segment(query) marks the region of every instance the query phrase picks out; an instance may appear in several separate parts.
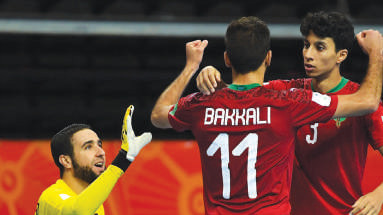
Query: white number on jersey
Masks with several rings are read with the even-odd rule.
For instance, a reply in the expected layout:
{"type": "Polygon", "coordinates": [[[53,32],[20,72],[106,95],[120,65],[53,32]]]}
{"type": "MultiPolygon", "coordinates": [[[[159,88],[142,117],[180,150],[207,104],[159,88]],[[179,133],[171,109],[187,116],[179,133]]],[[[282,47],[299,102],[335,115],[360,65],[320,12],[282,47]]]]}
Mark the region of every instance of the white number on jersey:
{"type": "MultiPolygon", "coordinates": [[[[253,199],[257,197],[256,177],[256,173],[255,164],[257,160],[258,139],[258,135],[254,133],[250,133],[233,149],[232,154],[235,156],[239,156],[248,148],[247,176],[248,194],[249,198],[253,199]]],[[[221,148],[221,162],[223,185],[223,198],[230,199],[230,170],[228,166],[230,153],[229,152],[229,135],[226,133],[220,133],[208,148],[207,153],[208,156],[212,156],[221,148]]]]}
{"type": "Polygon", "coordinates": [[[318,123],[314,123],[316,124],[310,125],[310,128],[312,128],[314,132],[313,133],[313,137],[311,140],[310,135],[306,135],[306,142],[309,144],[315,144],[317,141],[317,133],[318,123]]]}

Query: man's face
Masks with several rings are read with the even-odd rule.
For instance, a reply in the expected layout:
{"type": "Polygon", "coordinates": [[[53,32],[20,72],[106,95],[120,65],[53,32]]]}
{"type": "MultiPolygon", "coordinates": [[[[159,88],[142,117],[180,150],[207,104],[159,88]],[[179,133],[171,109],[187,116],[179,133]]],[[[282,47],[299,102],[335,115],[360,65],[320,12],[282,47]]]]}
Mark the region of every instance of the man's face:
{"type": "Polygon", "coordinates": [[[71,141],[73,145],[73,165],[74,173],[75,177],[79,178],[89,183],[93,182],[105,169],[105,153],[102,147],[102,143],[97,134],[93,131],[89,129],[84,129],[75,133],[72,137],[71,141]]]}
{"type": "Polygon", "coordinates": [[[330,37],[320,38],[311,31],[309,35],[304,39],[304,45],[302,50],[304,61],[304,65],[307,76],[314,78],[324,78],[328,77],[331,73],[333,71],[340,66],[337,63],[337,52],[336,52],[334,40],[330,37]]]}

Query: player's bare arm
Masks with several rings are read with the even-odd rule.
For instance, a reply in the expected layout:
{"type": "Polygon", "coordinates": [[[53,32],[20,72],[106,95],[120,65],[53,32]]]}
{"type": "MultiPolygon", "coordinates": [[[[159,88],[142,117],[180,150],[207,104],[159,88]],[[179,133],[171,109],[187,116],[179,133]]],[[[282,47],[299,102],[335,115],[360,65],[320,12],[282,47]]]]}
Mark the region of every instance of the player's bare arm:
{"type": "Polygon", "coordinates": [[[186,63],[185,67],[181,73],[165,90],[160,96],[155,105],[152,111],[151,120],[153,125],[159,128],[172,128],[168,120],[168,113],[172,106],[177,103],[183,92],[190,80],[198,69],[200,64],[202,60],[204,50],[208,44],[208,40],[195,40],[197,41],[188,42],[186,45],[186,63]]]}
{"type": "Polygon", "coordinates": [[[383,38],[379,31],[373,30],[366,30],[359,33],[356,37],[360,46],[365,53],[369,55],[369,63],[367,73],[361,85],[359,90],[353,94],[347,95],[339,95],[338,97],[339,101],[337,109],[334,115],[334,118],[338,117],[347,116],[351,116],[362,115],[370,113],[376,111],[379,105],[381,94],[382,87],[383,65],[383,38]]]}
{"type": "MultiPolygon", "coordinates": [[[[350,214],[359,214],[363,215],[365,214],[378,215],[382,207],[383,201],[383,183],[380,184],[380,185],[371,192],[364,195],[359,198],[353,205],[353,209],[350,214]]],[[[383,146],[378,149],[378,150],[383,157],[383,146]]]]}
{"type": "MultiPolygon", "coordinates": [[[[344,116],[355,116],[367,114],[375,111],[378,107],[381,93],[382,83],[383,54],[382,53],[383,47],[382,36],[378,31],[370,30],[366,30],[357,35],[358,42],[365,53],[369,55],[369,65],[366,76],[361,85],[360,90],[353,94],[338,96],[339,104],[336,112],[333,118],[344,116]]],[[[207,66],[199,74],[197,78],[197,87],[202,93],[207,94],[214,93],[215,89],[219,89],[219,86],[223,86],[224,83],[218,70],[211,66],[207,66]]]]}

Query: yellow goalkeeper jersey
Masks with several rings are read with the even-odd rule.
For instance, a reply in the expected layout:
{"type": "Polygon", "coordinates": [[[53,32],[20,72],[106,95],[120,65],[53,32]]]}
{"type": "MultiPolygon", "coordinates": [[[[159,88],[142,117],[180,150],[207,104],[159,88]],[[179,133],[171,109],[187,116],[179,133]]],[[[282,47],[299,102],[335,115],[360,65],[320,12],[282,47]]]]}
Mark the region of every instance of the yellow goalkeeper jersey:
{"type": "Polygon", "coordinates": [[[35,215],[68,215],[72,214],[91,215],[104,215],[103,203],[113,188],[118,179],[124,173],[121,169],[111,164],[101,175],[82,192],[78,195],[61,179],[57,180],[55,184],[52,185],[45,190],[43,192],[39,198],[35,215]]]}

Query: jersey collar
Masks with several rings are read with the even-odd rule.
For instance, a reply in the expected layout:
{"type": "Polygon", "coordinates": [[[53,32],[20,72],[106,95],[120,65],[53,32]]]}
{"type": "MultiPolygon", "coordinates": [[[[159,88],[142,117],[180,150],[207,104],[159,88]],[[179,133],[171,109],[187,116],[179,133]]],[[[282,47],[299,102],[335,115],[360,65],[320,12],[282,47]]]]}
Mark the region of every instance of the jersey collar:
{"type": "Polygon", "coordinates": [[[246,85],[242,85],[232,84],[227,87],[230,89],[240,91],[244,91],[252,89],[256,87],[260,87],[261,85],[257,83],[253,83],[253,84],[246,85]]]}
{"type": "MultiPolygon", "coordinates": [[[[349,80],[343,77],[342,78],[339,84],[327,92],[325,93],[334,93],[339,91],[347,84],[349,80]]],[[[313,82],[311,80],[311,87],[312,91],[315,91],[313,86],[313,82]]]]}
{"type": "Polygon", "coordinates": [[[69,194],[73,196],[77,195],[62,179],[58,179],[56,182],[56,184],[60,187],[65,187],[65,189],[69,194]]]}

